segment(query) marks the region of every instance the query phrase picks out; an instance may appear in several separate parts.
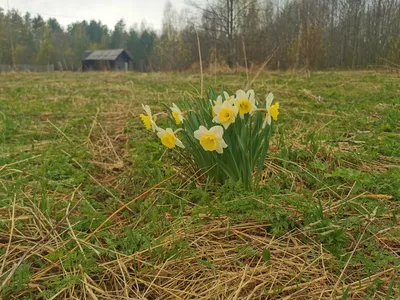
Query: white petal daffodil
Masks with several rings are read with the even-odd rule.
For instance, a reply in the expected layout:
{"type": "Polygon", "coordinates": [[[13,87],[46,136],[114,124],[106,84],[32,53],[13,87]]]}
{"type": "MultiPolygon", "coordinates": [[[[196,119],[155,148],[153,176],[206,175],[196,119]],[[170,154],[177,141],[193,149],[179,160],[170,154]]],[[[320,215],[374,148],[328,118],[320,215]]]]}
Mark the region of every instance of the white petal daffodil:
{"type": "Polygon", "coordinates": [[[263,124],[263,128],[267,125],[265,124],[271,125],[272,121],[273,118],[275,121],[278,120],[279,110],[279,102],[276,102],[276,103],[272,105],[273,99],[274,101],[274,97],[273,93],[269,93],[266,98],[266,116],[263,124]]]}
{"type": "Polygon", "coordinates": [[[170,107],[173,117],[177,125],[182,124],[184,119],[181,111],[175,103],[171,104],[174,106],[170,107]]]}
{"type": "Polygon", "coordinates": [[[177,138],[175,134],[170,127],[164,130],[165,129],[159,128],[157,130],[157,135],[161,140],[162,144],[168,148],[171,149],[175,148],[177,146],[181,148],[185,148],[185,147],[181,141],[177,138]]]}
{"type": "Polygon", "coordinates": [[[218,95],[216,100],[212,101],[211,99],[210,102],[212,106],[212,116],[214,117],[216,116],[215,109],[216,107],[221,106],[224,102],[228,102],[232,105],[234,105],[235,99],[235,97],[234,96],[230,96],[226,91],[223,91],[224,98],[222,95],[218,95]]]}
{"type": "Polygon", "coordinates": [[[200,141],[200,143],[204,150],[209,151],[215,151],[218,153],[222,154],[224,148],[228,147],[228,146],[223,139],[223,133],[224,131],[222,126],[216,125],[218,126],[214,126],[208,130],[208,129],[203,126],[200,126],[199,129],[194,132],[194,137],[200,141]]]}
{"type": "Polygon", "coordinates": [[[238,113],[238,109],[236,106],[232,106],[229,101],[225,101],[222,105],[216,106],[214,108],[215,116],[212,121],[215,123],[218,123],[223,125],[226,130],[229,126],[229,125],[235,122],[238,113]]]}
{"type": "Polygon", "coordinates": [[[151,129],[152,129],[154,133],[157,129],[158,128],[153,118],[151,110],[149,106],[147,105],[143,105],[142,103],[142,107],[144,111],[145,111],[147,115],[141,114],[140,113],[140,117],[146,128],[150,130],[151,129]]]}
{"type": "Polygon", "coordinates": [[[253,90],[250,90],[246,92],[242,90],[238,90],[236,93],[235,104],[239,111],[240,118],[242,118],[243,119],[245,114],[250,114],[256,110],[257,109],[255,101],[255,95],[253,90]]]}

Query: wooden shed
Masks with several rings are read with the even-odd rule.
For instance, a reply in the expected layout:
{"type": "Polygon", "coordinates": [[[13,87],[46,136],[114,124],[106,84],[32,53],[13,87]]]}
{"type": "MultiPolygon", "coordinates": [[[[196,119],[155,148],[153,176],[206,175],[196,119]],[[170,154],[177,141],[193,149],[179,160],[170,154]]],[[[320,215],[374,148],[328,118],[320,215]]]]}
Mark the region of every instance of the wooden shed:
{"type": "Polygon", "coordinates": [[[85,52],[82,58],[82,71],[102,71],[107,70],[118,71],[128,70],[129,66],[129,62],[132,61],[132,58],[128,51],[124,49],[104,49],[106,50],[101,50],[85,51],[85,52]]]}

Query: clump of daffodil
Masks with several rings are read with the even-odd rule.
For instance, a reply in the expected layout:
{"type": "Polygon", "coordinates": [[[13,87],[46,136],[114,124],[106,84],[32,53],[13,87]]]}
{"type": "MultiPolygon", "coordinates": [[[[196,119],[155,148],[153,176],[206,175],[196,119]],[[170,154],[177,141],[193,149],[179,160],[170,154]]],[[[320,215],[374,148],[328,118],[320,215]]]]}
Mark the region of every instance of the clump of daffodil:
{"type": "Polygon", "coordinates": [[[222,154],[224,148],[228,147],[228,146],[224,140],[223,137],[224,129],[220,126],[215,126],[209,129],[209,130],[205,127],[200,125],[199,129],[194,132],[194,137],[199,140],[201,145],[205,151],[215,151],[218,153],[222,154]]]}
{"type": "Polygon", "coordinates": [[[172,149],[176,147],[177,146],[181,148],[185,148],[185,147],[181,141],[176,137],[176,133],[170,128],[165,129],[159,128],[157,130],[157,135],[160,139],[163,145],[170,149],[172,149]]]}
{"type": "Polygon", "coordinates": [[[207,93],[207,98],[185,99],[177,106],[174,102],[170,108],[172,115],[161,112],[152,115],[149,107],[142,105],[147,115],[141,114],[140,116],[146,128],[155,130],[162,145],[170,149],[179,147],[185,149],[188,153],[182,153],[181,158],[196,168],[205,170],[208,180],[222,183],[228,179],[242,184],[245,189],[252,189],[258,185],[264,168],[264,163],[267,156],[271,137],[274,131],[273,126],[279,115],[279,102],[273,103],[274,97],[272,93],[268,94],[266,98],[266,104],[261,107],[257,108],[254,90],[238,90],[235,94],[231,95],[226,92],[216,93],[211,87],[207,93]],[[169,117],[170,127],[165,129],[158,127],[155,122],[162,116],[169,117]],[[182,138],[182,142],[178,137],[177,132],[182,138]]]}
{"type": "Polygon", "coordinates": [[[272,119],[276,121],[278,120],[279,110],[279,102],[276,102],[276,103],[272,105],[272,103],[274,99],[274,95],[271,93],[269,93],[266,98],[266,113],[263,125],[263,128],[265,128],[266,124],[271,125],[272,121],[272,119]]]}
{"type": "Polygon", "coordinates": [[[215,123],[218,123],[223,125],[226,130],[232,123],[234,123],[238,113],[238,109],[237,107],[232,105],[229,101],[225,101],[222,105],[216,106],[214,108],[215,116],[212,121],[215,123]]]}
{"type": "Polygon", "coordinates": [[[253,90],[250,90],[246,92],[242,90],[237,90],[234,105],[238,108],[239,112],[239,116],[243,119],[245,114],[250,114],[256,110],[257,109],[255,101],[255,94],[253,90]]]}
{"type": "Polygon", "coordinates": [[[184,120],[183,115],[181,111],[175,103],[174,102],[172,107],[170,107],[170,108],[174,119],[177,125],[180,125],[184,120]]]}
{"type": "Polygon", "coordinates": [[[157,129],[157,126],[154,119],[150,108],[148,105],[143,105],[142,103],[142,107],[144,111],[145,111],[147,115],[141,114],[140,113],[140,117],[146,128],[150,130],[151,129],[152,129],[154,133],[157,129]]]}

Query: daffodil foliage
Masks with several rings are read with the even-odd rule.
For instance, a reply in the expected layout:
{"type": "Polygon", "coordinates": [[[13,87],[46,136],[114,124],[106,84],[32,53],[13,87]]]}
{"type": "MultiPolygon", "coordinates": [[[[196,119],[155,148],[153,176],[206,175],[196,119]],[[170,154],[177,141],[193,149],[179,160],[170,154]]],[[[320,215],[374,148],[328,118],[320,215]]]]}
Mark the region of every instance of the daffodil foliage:
{"type": "Polygon", "coordinates": [[[228,179],[241,183],[248,189],[252,189],[257,186],[268,150],[271,136],[273,123],[278,120],[279,108],[279,103],[272,104],[274,96],[270,92],[264,101],[258,101],[253,90],[246,91],[238,90],[233,96],[225,92],[218,94],[211,87],[207,94],[207,99],[199,98],[194,101],[187,99],[169,108],[169,115],[173,128],[162,129],[156,125],[157,115],[165,116],[165,112],[153,115],[145,106],[147,115],[151,117],[151,124],[142,114],[141,118],[146,128],[156,130],[162,144],[169,149],[181,148],[185,151],[190,163],[196,168],[205,170],[209,180],[223,182],[228,179]]]}

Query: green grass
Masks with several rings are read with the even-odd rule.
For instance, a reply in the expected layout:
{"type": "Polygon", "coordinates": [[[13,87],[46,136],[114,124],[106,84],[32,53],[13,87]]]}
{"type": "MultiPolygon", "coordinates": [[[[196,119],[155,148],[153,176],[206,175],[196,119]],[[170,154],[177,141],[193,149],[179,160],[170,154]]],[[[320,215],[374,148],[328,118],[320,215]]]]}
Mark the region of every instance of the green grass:
{"type": "MultiPolygon", "coordinates": [[[[399,263],[400,259],[400,79],[398,75],[371,72],[282,73],[260,74],[252,87],[260,98],[272,91],[282,107],[262,177],[262,189],[249,193],[237,183],[228,182],[223,185],[209,185],[200,173],[195,174],[175,152],[166,151],[156,137],[144,129],[138,117],[143,102],[161,110],[163,105],[182,100],[184,94],[198,95],[200,78],[198,74],[180,73],[94,73],[0,74],[0,273],[1,295],[4,299],[67,298],[86,298],[145,297],[149,299],[170,298],[266,298],[297,297],[301,299],[338,297],[344,299],[395,299],[400,297],[399,263]]],[[[216,74],[205,75],[205,84],[232,92],[246,86],[246,74],[216,74]]]]}

